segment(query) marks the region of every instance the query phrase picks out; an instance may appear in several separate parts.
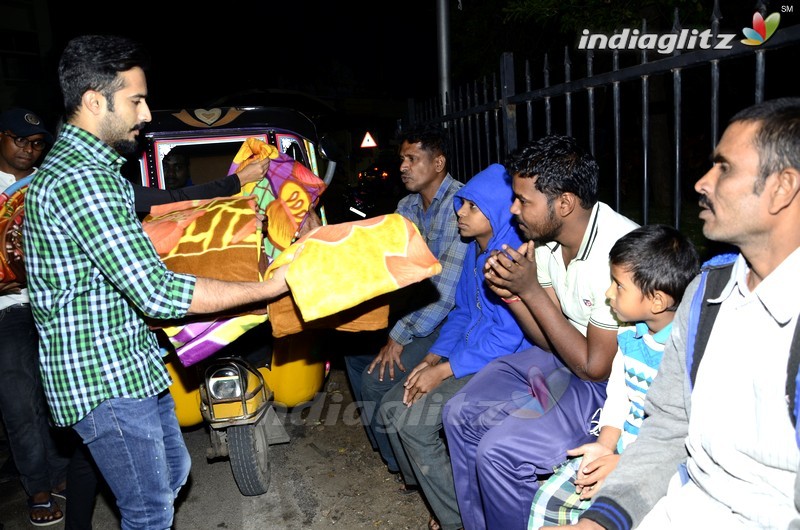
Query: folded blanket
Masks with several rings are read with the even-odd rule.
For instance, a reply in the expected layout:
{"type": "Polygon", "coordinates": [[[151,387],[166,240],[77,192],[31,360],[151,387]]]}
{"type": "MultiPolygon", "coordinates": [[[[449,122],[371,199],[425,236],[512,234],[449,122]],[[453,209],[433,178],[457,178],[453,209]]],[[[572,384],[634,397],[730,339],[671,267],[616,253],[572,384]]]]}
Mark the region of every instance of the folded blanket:
{"type": "MultiPolygon", "coordinates": [[[[267,276],[277,267],[290,262],[286,277],[293,301],[297,305],[301,317],[306,323],[355,307],[364,302],[440,273],[441,265],[429,249],[413,223],[398,213],[363,220],[319,227],[299,239],[274,260],[267,272],[267,276]]],[[[294,324],[276,320],[278,315],[285,316],[290,312],[272,302],[269,309],[274,333],[281,334],[294,324]]]]}

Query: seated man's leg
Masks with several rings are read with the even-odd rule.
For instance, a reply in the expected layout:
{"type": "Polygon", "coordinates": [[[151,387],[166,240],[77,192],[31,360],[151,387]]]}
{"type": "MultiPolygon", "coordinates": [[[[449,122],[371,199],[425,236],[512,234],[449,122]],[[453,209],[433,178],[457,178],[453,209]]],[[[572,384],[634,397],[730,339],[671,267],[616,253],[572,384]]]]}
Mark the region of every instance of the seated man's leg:
{"type": "MultiPolygon", "coordinates": [[[[381,402],[385,394],[406,377],[407,373],[420,363],[427,354],[438,336],[439,327],[430,336],[415,339],[404,347],[400,357],[406,372],[402,372],[395,366],[395,376],[393,380],[389,378],[388,371],[383,377],[377,367],[370,375],[366,369],[362,372],[361,387],[362,397],[365,408],[373,404],[376,408],[381,402]]],[[[387,436],[385,426],[380,422],[378,413],[373,413],[370,422],[370,428],[377,444],[378,449],[390,472],[395,473],[400,470],[387,436]]],[[[416,482],[406,483],[410,486],[416,482]]]]}
{"type": "Polygon", "coordinates": [[[525,378],[518,376],[515,366],[520,363],[524,365],[532,350],[526,350],[518,353],[506,355],[491,362],[481,369],[465,386],[446,402],[443,412],[443,424],[446,436],[460,513],[465,528],[483,530],[487,528],[484,516],[476,466],[476,454],[479,442],[487,432],[503,420],[511,407],[506,397],[511,393],[528,394],[528,386],[525,378]]]}
{"type": "MultiPolygon", "coordinates": [[[[105,400],[74,426],[88,447],[97,465],[113,492],[122,517],[122,529],[141,528],[165,529],[172,527],[174,508],[173,504],[177,491],[187,478],[190,461],[185,447],[175,443],[171,420],[162,426],[162,418],[170,419],[167,411],[172,401],[161,395],[142,399],[118,398],[105,400]]],[[[173,411],[172,418],[177,426],[173,411]]]]}
{"type": "Polygon", "coordinates": [[[348,349],[353,348],[357,351],[369,351],[375,353],[359,354],[351,354],[347,352],[343,355],[345,364],[346,372],[353,396],[354,401],[358,406],[360,419],[365,428],[366,433],[373,449],[377,451],[378,447],[370,425],[377,403],[364,403],[362,392],[362,374],[375,358],[376,354],[385,343],[387,336],[385,329],[378,332],[360,332],[347,339],[348,349]]]}
{"type": "MultiPolygon", "coordinates": [[[[454,530],[463,527],[459,512],[452,470],[448,453],[443,437],[442,424],[442,410],[445,403],[473,377],[467,376],[459,379],[451,377],[442,382],[438,387],[407,408],[394,418],[393,422],[405,453],[410,461],[418,482],[440,525],[445,530],[454,530]]],[[[396,387],[391,392],[396,392],[396,387]]]]}
{"type": "Polygon", "coordinates": [[[591,418],[605,400],[605,383],[592,383],[577,378],[553,354],[534,348],[526,357],[511,359],[507,366],[514,370],[505,372],[507,378],[513,374],[527,385],[526,392],[511,391],[506,393],[506,418],[484,434],[477,447],[476,466],[487,528],[526,529],[532,501],[537,489],[539,476],[552,473],[554,467],[564,461],[567,449],[580,445],[591,440],[591,418]]]}

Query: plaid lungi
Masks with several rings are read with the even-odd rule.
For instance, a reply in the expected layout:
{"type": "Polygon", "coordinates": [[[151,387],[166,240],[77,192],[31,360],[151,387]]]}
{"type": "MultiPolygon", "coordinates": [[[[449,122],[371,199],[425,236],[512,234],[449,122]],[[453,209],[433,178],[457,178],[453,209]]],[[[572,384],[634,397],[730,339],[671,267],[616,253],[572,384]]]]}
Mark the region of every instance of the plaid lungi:
{"type": "Polygon", "coordinates": [[[575,481],[582,457],[579,457],[565,461],[540,487],[535,494],[532,504],[528,525],[528,530],[537,530],[543,526],[571,525],[577,523],[579,517],[591,504],[591,500],[581,500],[576,492],[575,481]]]}

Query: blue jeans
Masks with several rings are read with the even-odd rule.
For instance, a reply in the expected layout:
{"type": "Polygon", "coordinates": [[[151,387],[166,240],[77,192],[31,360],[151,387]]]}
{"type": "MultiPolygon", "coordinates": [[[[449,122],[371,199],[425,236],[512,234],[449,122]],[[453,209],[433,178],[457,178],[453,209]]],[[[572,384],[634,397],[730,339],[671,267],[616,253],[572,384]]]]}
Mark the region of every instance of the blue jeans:
{"type": "Polygon", "coordinates": [[[73,426],[89,449],[98,467],[114,494],[121,514],[123,530],[136,529],[161,530],[170,528],[173,521],[175,497],[188,478],[191,462],[175,413],[175,403],[167,390],[158,395],[142,399],[126,398],[114,398],[104,401],[73,426]]]}
{"type": "MultiPolygon", "coordinates": [[[[372,374],[368,374],[366,370],[377,354],[357,355],[345,355],[345,361],[348,375],[355,399],[361,409],[361,418],[373,447],[377,449],[385,462],[389,471],[395,473],[402,471],[399,466],[386,433],[386,429],[380,420],[376,411],[384,395],[398,382],[404,379],[407,374],[429,353],[431,347],[439,335],[440,325],[427,337],[416,338],[404,347],[400,357],[407,372],[401,372],[395,365],[395,376],[394,380],[389,379],[388,369],[382,382],[378,379],[379,371],[376,367],[372,374]]],[[[402,473],[407,485],[417,485],[414,476],[402,473]]]]}
{"type": "Polygon", "coordinates": [[[68,446],[62,449],[58,430],[51,427],[49,421],[49,412],[44,395],[39,368],[38,336],[29,304],[19,304],[0,310],[0,409],[5,426],[11,451],[24,488],[29,495],[50,491],[64,482],[69,458],[68,446]]]}

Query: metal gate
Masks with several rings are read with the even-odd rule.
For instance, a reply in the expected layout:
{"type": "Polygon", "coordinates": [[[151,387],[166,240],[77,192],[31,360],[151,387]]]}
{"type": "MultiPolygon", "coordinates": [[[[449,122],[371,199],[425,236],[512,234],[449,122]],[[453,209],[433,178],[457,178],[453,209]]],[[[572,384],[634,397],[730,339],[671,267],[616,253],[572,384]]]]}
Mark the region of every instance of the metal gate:
{"type": "Polygon", "coordinates": [[[679,228],[698,210],[683,197],[693,194],[693,183],[709,168],[709,156],[731,115],[746,106],[774,97],[800,95],[792,79],[800,50],[800,26],[780,27],[764,43],[756,46],[741,43],[742,36],[720,32],[720,12],[716,6],[710,29],[681,29],[676,11],[672,30],[664,35],[648,34],[645,22],[640,29],[603,37],[584,33],[574,51],[565,47],[556,72],[549,53],[540,58],[541,69],[535,72],[529,59],[518,65],[512,53],[502,54],[498,73],[490,79],[476,80],[457,89],[445,99],[409,102],[411,125],[437,124],[449,130],[451,153],[450,173],[463,182],[489,164],[502,161],[522,143],[550,133],[573,135],[593,153],[601,167],[601,199],[640,223],[663,222],[679,228]],[[648,36],[644,49],[630,49],[632,38],[648,36]],[[581,77],[573,78],[573,54],[580,56],[581,77]],[[657,50],[659,43],[672,44],[673,49],[657,50]]]}

